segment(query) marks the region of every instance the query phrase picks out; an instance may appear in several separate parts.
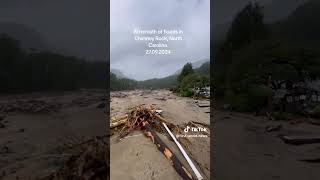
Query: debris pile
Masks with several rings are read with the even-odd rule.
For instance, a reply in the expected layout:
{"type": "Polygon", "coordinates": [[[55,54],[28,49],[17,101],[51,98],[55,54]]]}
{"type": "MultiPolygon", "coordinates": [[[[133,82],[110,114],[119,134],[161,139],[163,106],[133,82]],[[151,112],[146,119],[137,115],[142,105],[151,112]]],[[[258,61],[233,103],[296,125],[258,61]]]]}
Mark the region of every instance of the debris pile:
{"type": "Polygon", "coordinates": [[[51,180],[72,179],[95,180],[104,180],[109,178],[108,167],[109,146],[107,142],[102,138],[96,138],[91,141],[87,141],[84,148],[77,154],[71,156],[62,168],[50,175],[40,179],[43,180],[51,180]]]}
{"type": "Polygon", "coordinates": [[[111,97],[120,98],[124,98],[129,96],[125,93],[121,92],[112,92],[111,95],[111,97]]]}
{"type": "Polygon", "coordinates": [[[166,101],[167,99],[164,97],[157,97],[154,99],[162,101],[166,101]]]}
{"type": "Polygon", "coordinates": [[[275,109],[279,109],[284,112],[299,113],[309,115],[313,115],[313,110],[316,106],[320,104],[320,96],[319,81],[298,81],[284,80],[279,81],[272,81],[273,98],[273,102],[275,109]]]}
{"type": "Polygon", "coordinates": [[[113,119],[110,124],[110,128],[118,130],[118,126],[123,128],[120,130],[120,137],[122,138],[129,134],[131,132],[136,129],[141,129],[142,123],[142,122],[146,121],[157,131],[161,133],[165,132],[163,127],[161,124],[162,122],[166,123],[171,130],[177,130],[178,127],[171,123],[167,121],[162,117],[159,114],[159,110],[156,109],[155,106],[151,105],[150,107],[145,107],[144,105],[140,105],[136,107],[135,107],[128,115],[117,119],[113,119]]]}
{"type": "Polygon", "coordinates": [[[61,105],[57,103],[52,102],[48,102],[41,100],[17,100],[17,101],[6,103],[0,104],[0,112],[8,113],[11,112],[26,112],[30,113],[49,112],[56,111],[61,105]]]}
{"type": "Polygon", "coordinates": [[[179,175],[184,179],[194,179],[191,173],[185,168],[181,162],[173,152],[161,139],[154,130],[163,134],[167,131],[171,131],[180,132],[181,130],[179,127],[167,121],[159,115],[159,111],[152,105],[148,107],[141,105],[133,109],[127,116],[120,120],[115,122],[111,122],[110,127],[116,127],[120,126],[119,123],[123,126],[120,132],[120,138],[124,138],[127,135],[134,130],[139,129],[143,130],[146,137],[150,139],[156,146],[160,152],[162,152],[169,161],[179,175]],[[166,126],[167,130],[163,128],[166,126]]]}
{"type": "Polygon", "coordinates": [[[205,87],[201,88],[195,88],[194,91],[194,95],[198,97],[209,98],[210,98],[210,87],[205,87]]]}

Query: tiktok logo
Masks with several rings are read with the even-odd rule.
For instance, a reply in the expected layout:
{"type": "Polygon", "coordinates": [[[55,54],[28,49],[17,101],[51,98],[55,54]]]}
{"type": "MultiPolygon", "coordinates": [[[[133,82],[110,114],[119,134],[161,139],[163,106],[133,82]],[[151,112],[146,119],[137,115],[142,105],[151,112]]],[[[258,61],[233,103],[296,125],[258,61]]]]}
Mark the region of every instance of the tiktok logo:
{"type": "Polygon", "coordinates": [[[192,127],[186,126],[188,127],[184,128],[184,132],[186,132],[186,133],[190,131],[195,132],[205,132],[208,130],[206,128],[200,127],[192,127]]]}
{"type": "Polygon", "coordinates": [[[188,126],[184,129],[184,132],[187,132],[185,133],[189,132],[190,127],[188,126]]]}

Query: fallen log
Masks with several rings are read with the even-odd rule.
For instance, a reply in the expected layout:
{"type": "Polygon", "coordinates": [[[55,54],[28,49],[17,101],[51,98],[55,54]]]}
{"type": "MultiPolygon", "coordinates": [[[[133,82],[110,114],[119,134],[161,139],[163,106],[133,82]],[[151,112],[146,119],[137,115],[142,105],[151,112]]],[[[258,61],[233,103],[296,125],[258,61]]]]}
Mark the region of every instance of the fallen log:
{"type": "Polygon", "coordinates": [[[181,145],[172,133],[165,123],[162,123],[165,128],[178,147],[181,152],[189,164],[193,171],[195,173],[198,180],[202,180],[203,178],[202,176],[196,167],[181,145]]]}
{"type": "Polygon", "coordinates": [[[145,133],[145,134],[153,143],[157,145],[158,150],[162,152],[165,156],[171,163],[178,174],[185,180],[190,180],[194,179],[191,173],[184,167],[180,161],[173,152],[170,148],[168,148],[165,144],[153,130],[150,125],[147,121],[143,121],[145,122],[142,122],[142,128],[144,129],[145,133]]]}
{"type": "Polygon", "coordinates": [[[173,124],[169,122],[165,119],[159,115],[155,114],[153,115],[160,121],[167,124],[173,124]]]}
{"type": "Polygon", "coordinates": [[[144,130],[144,134],[149,138],[150,138],[153,143],[157,145],[158,150],[162,152],[166,157],[170,161],[174,168],[181,177],[186,180],[194,179],[192,175],[182,164],[172,151],[166,145],[159,137],[152,128],[152,127],[159,131],[162,127],[160,122],[166,123],[174,128],[176,126],[171,123],[167,122],[164,118],[158,115],[154,106],[150,106],[150,108],[147,108],[142,105],[138,106],[128,114],[127,120],[119,135],[120,139],[126,136],[134,130],[139,129],[144,130]]]}
{"type": "Polygon", "coordinates": [[[125,119],[127,119],[128,116],[126,115],[124,116],[116,118],[114,117],[111,118],[111,122],[115,122],[118,121],[125,119]]]}
{"type": "Polygon", "coordinates": [[[298,136],[282,136],[281,138],[285,143],[295,145],[312,144],[316,143],[320,143],[320,137],[314,137],[298,136]]]}

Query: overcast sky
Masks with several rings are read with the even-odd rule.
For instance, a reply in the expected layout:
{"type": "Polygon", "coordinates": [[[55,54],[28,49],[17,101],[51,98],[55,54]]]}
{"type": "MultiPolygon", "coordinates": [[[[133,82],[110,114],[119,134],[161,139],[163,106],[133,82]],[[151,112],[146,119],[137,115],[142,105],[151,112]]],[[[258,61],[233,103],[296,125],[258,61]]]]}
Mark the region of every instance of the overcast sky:
{"type": "Polygon", "coordinates": [[[108,7],[108,0],[0,0],[0,22],[12,22],[22,24],[34,29],[42,34],[51,46],[61,50],[67,54],[92,59],[106,60],[107,38],[107,23],[108,15],[107,11],[108,7]]]}
{"type": "Polygon", "coordinates": [[[172,74],[182,67],[185,63],[197,61],[210,58],[210,48],[209,44],[210,34],[210,10],[209,0],[119,0],[111,0],[111,4],[110,8],[111,14],[110,24],[111,30],[111,39],[110,43],[111,49],[111,68],[118,69],[127,76],[138,80],[142,80],[159,77],[164,77],[172,74]],[[180,29],[184,31],[184,40],[167,44],[172,51],[172,55],[144,55],[145,43],[135,41],[133,33],[134,28],[145,29],[180,29]]]}
{"type": "MultiPolygon", "coordinates": [[[[165,25],[169,28],[173,27],[178,28],[184,28],[186,41],[179,45],[180,49],[174,61],[170,58],[165,58],[160,61],[159,60],[151,61],[147,67],[138,65],[144,69],[151,68],[149,74],[145,74],[139,78],[164,76],[172,72],[184,64],[183,59],[186,61],[191,61],[208,57],[208,49],[204,48],[208,46],[203,38],[208,40],[209,2],[213,3],[211,24],[222,24],[231,20],[234,16],[249,0],[139,0],[111,0],[113,7],[111,9],[113,22],[112,27],[114,31],[119,30],[118,35],[115,36],[116,42],[111,47],[118,62],[122,61],[131,62],[131,64],[114,63],[113,65],[128,70],[124,66],[136,68],[138,61],[126,61],[136,51],[131,46],[130,42],[126,42],[130,33],[124,32],[130,30],[134,25],[149,26],[160,26],[165,25]],[[183,57],[188,55],[188,59],[183,57]],[[157,69],[153,69],[156,65],[157,69]],[[163,73],[160,72],[164,69],[163,73]]],[[[11,22],[23,24],[34,29],[42,35],[49,45],[62,50],[65,54],[94,59],[106,60],[108,44],[108,35],[107,22],[109,18],[108,9],[108,0],[0,0],[0,22],[11,22]]],[[[276,2],[283,2],[280,8],[285,10],[292,3],[307,0],[257,0],[265,4],[276,2]]],[[[140,58],[141,63],[146,61],[146,59],[140,58]]],[[[129,72],[133,76],[137,72],[129,72]]]]}

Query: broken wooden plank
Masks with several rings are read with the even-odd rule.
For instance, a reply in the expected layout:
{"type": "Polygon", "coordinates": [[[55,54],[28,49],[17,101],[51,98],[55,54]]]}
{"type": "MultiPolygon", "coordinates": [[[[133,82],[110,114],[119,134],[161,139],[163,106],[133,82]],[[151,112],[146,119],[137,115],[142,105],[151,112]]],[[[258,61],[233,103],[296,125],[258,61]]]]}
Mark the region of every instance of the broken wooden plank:
{"type": "Polygon", "coordinates": [[[204,108],[205,107],[210,107],[210,103],[198,103],[198,105],[197,103],[198,107],[204,108]]]}
{"type": "Polygon", "coordinates": [[[117,117],[111,117],[111,122],[115,122],[119,121],[123,119],[127,119],[128,116],[126,114],[125,116],[119,117],[115,118],[117,117]]]}
{"type": "Polygon", "coordinates": [[[159,115],[155,114],[154,116],[159,120],[162,122],[166,123],[167,124],[173,124],[171,123],[170,123],[165,119],[159,115]]]}
{"type": "Polygon", "coordinates": [[[163,111],[164,110],[156,110],[155,112],[159,115],[161,115],[163,111]]]}
{"type": "Polygon", "coordinates": [[[310,137],[304,136],[282,136],[281,139],[286,143],[294,145],[312,144],[316,143],[320,143],[320,136],[313,136],[315,137],[309,136],[310,137]]]}
{"type": "Polygon", "coordinates": [[[155,144],[157,145],[158,150],[162,152],[165,156],[171,163],[178,174],[185,180],[190,180],[194,179],[194,178],[190,172],[185,168],[177,157],[173,152],[160,138],[155,132],[147,121],[143,121],[145,122],[142,122],[142,126],[145,131],[145,135],[155,144]]]}
{"type": "Polygon", "coordinates": [[[196,176],[198,180],[202,180],[203,178],[202,176],[196,167],[181,145],[172,133],[165,123],[162,123],[165,128],[178,147],[181,152],[189,164],[196,176]]]}

